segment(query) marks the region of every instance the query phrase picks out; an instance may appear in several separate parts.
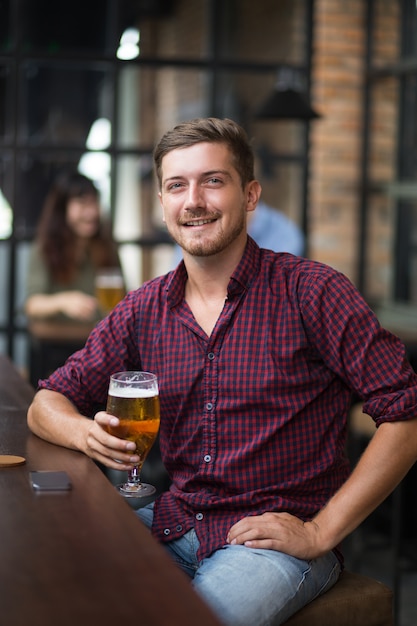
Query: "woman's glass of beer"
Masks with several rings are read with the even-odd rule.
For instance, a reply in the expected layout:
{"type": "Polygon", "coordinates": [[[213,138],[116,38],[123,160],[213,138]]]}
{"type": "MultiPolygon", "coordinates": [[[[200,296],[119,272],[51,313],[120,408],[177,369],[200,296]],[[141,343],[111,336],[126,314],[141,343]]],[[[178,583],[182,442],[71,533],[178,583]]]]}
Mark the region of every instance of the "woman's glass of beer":
{"type": "Polygon", "coordinates": [[[104,269],[98,270],[95,280],[95,287],[96,295],[102,315],[106,315],[122,300],[125,295],[125,289],[123,275],[119,268],[108,268],[104,269]]]}
{"type": "Polygon", "coordinates": [[[108,432],[112,435],[135,442],[136,446],[136,453],[141,460],[129,471],[127,481],[117,486],[120,493],[126,497],[146,497],[153,494],[156,490],[154,486],[146,483],[142,483],[140,479],[140,473],[144,462],[157,436],[160,422],[160,411],[157,375],[148,372],[134,371],[124,371],[111,375],[110,380],[106,412],[117,417],[120,422],[118,426],[108,426],[108,432]]]}

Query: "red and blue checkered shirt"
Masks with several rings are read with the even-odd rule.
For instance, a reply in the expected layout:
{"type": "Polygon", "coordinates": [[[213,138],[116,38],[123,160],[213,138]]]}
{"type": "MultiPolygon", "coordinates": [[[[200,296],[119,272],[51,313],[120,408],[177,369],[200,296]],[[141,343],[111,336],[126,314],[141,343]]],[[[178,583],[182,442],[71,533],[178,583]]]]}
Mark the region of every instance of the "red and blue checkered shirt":
{"type": "Polygon", "coordinates": [[[287,254],[277,254],[260,248],[249,238],[246,250],[229,283],[225,305],[210,338],[200,329],[183,298],[187,276],[183,263],[175,271],[151,281],[131,293],[95,328],[83,349],[39,386],[64,393],[84,415],[91,416],[96,405],[105,404],[110,374],[115,371],[141,369],[158,374],[161,406],[160,444],[163,460],[173,483],[169,491],[162,494],[155,505],[153,532],[162,542],[176,539],[194,526],[200,543],[200,559],[224,545],[229,527],[240,518],[269,511],[287,511],[305,520],[315,515],[348,477],[349,468],[345,453],[347,417],[352,391],[366,401],[363,409],[374,417],[376,423],[414,418],[417,413],[417,377],[406,361],[403,344],[379,325],[377,319],[347,278],[325,265],[287,254]]]}

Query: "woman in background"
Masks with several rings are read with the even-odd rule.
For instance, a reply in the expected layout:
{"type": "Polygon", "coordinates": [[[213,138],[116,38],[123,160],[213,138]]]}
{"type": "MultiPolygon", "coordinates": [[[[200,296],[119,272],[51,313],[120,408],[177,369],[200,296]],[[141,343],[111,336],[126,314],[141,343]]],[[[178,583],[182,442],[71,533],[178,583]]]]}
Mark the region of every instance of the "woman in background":
{"type": "Polygon", "coordinates": [[[30,253],[25,306],[25,312],[29,317],[46,318],[62,318],[84,321],[99,319],[101,315],[95,293],[95,279],[99,269],[121,267],[115,243],[112,238],[110,229],[102,223],[98,191],[91,180],[76,171],[59,176],[49,192],[40,218],[37,235],[30,253]]]}

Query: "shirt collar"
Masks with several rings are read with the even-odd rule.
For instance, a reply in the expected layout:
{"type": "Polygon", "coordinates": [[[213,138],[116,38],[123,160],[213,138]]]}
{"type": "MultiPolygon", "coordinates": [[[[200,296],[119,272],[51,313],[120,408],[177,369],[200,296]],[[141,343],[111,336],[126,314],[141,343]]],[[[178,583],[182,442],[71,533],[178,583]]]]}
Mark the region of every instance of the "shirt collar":
{"type": "MultiPolygon", "coordinates": [[[[246,247],[241,259],[230,279],[227,291],[228,300],[249,289],[250,285],[259,272],[261,255],[259,247],[252,238],[248,236],[246,247]]],[[[171,308],[177,305],[184,299],[185,288],[187,277],[186,269],[183,261],[181,261],[178,266],[168,277],[166,289],[168,302],[171,308]]]]}

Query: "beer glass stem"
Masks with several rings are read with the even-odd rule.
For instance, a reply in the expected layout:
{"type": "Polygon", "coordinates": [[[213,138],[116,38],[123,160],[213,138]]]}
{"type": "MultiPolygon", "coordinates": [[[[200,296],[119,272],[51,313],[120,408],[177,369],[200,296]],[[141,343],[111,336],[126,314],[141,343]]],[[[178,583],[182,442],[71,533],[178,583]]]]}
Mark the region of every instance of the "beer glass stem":
{"type": "Polygon", "coordinates": [[[140,466],[136,465],[128,472],[128,481],[129,485],[135,486],[139,484],[140,482],[140,472],[139,467],[140,466]]]}

